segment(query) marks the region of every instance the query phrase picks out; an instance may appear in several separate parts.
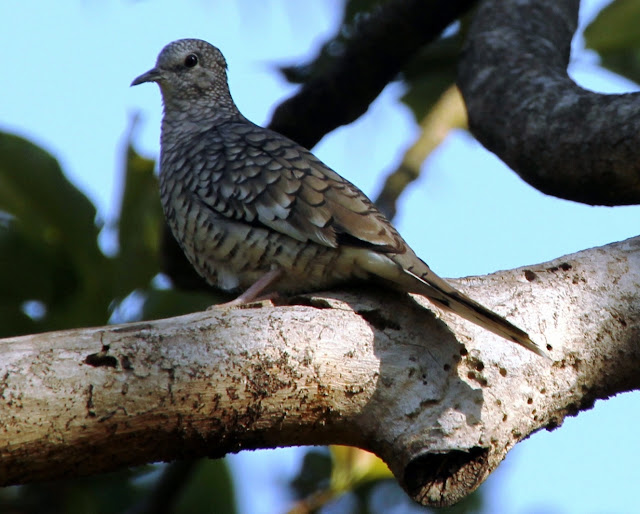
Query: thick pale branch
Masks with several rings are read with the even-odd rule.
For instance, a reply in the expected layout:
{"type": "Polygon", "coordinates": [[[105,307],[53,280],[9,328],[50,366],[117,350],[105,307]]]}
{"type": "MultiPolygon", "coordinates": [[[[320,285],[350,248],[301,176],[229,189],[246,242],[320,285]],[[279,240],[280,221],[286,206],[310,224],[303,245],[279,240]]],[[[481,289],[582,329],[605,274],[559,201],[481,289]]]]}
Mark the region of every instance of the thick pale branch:
{"type": "Polygon", "coordinates": [[[640,103],[638,94],[604,95],[582,89],[571,80],[567,73],[572,38],[577,26],[579,0],[484,0],[480,5],[470,29],[459,67],[458,83],[467,105],[471,130],[482,144],[497,155],[527,182],[541,191],[558,197],[594,205],[620,205],[640,203],[640,103]]]}
{"type": "Polygon", "coordinates": [[[469,294],[515,321],[551,350],[553,364],[447,313],[436,316],[416,299],[384,291],[363,294],[347,293],[300,297],[290,305],[207,312],[152,322],[58,332],[2,340],[0,344],[0,418],[0,483],[10,484],[88,474],[146,462],[205,455],[217,457],[246,448],[265,448],[302,444],[346,443],[372,450],[386,460],[400,482],[418,502],[436,505],[452,503],[474,489],[499,463],[511,447],[537,429],[557,427],[566,415],[591,406],[594,400],[639,387],[640,335],[640,238],[571,255],[546,264],[457,281],[469,294]]]}

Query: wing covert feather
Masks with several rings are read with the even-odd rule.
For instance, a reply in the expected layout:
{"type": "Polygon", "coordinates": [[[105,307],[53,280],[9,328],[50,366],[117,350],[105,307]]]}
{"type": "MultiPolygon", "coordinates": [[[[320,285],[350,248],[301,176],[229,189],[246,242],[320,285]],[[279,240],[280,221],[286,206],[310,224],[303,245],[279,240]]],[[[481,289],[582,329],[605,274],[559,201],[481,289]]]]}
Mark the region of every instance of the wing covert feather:
{"type": "Polygon", "coordinates": [[[198,197],[220,216],[236,219],[243,219],[252,224],[257,222],[300,241],[311,241],[328,247],[338,247],[338,237],[341,243],[353,241],[355,246],[370,246],[384,252],[405,252],[405,244],[392,226],[361,191],[337,174],[305,149],[280,134],[244,123],[240,126],[230,123],[212,129],[225,132],[215,138],[225,142],[224,152],[217,146],[209,153],[207,167],[199,173],[198,197]]]}

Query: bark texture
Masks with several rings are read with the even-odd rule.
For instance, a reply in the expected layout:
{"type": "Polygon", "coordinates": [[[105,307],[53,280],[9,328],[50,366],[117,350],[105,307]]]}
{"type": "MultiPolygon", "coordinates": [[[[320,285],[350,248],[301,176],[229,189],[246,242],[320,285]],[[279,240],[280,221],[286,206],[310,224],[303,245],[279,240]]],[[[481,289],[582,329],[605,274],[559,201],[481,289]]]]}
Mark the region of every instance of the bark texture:
{"type": "Polygon", "coordinates": [[[475,489],[516,443],[538,429],[559,427],[565,417],[591,407],[595,400],[640,387],[640,237],[571,255],[539,265],[454,282],[468,294],[508,317],[546,345],[553,359],[552,363],[447,313],[434,314],[421,300],[385,291],[302,296],[285,305],[209,311],[160,321],[48,333],[0,341],[0,484],[4,485],[90,474],[148,462],[195,456],[217,457],[244,449],[309,444],[348,444],[371,450],[384,459],[412,498],[426,505],[449,505],[475,489]]]}
{"type": "Polygon", "coordinates": [[[480,5],[472,23],[459,68],[458,83],[467,104],[471,131],[481,143],[499,157],[532,186],[547,194],[592,205],[623,205],[640,203],[640,97],[638,93],[608,95],[591,92],[576,85],[567,74],[572,38],[577,26],[579,0],[485,0],[480,5]]]}

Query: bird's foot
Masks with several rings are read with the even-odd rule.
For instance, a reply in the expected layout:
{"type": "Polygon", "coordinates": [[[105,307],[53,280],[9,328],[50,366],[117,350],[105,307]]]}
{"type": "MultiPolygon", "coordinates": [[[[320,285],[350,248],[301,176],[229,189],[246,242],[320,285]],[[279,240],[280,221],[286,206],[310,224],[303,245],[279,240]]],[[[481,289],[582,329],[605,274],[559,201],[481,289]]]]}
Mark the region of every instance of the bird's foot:
{"type": "Polygon", "coordinates": [[[222,309],[232,309],[239,308],[243,309],[256,308],[261,308],[274,306],[276,301],[279,297],[278,293],[274,292],[248,301],[244,301],[239,297],[231,301],[219,304],[213,305],[207,308],[207,310],[222,309]]]}
{"type": "Polygon", "coordinates": [[[265,295],[260,294],[281,277],[283,273],[281,269],[274,269],[266,273],[245,291],[233,300],[225,303],[212,306],[208,309],[230,309],[240,307],[244,308],[261,307],[265,306],[278,296],[277,292],[269,293],[265,295]]]}

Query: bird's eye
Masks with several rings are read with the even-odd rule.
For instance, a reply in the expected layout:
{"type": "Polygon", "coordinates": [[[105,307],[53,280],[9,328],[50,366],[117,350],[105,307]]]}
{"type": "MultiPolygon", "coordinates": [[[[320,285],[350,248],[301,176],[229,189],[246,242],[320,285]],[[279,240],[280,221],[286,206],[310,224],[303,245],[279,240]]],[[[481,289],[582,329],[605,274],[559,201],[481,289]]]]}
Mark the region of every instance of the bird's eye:
{"type": "Polygon", "coordinates": [[[198,58],[196,54],[190,54],[188,55],[187,55],[184,61],[184,65],[188,68],[192,68],[198,64],[198,58]]]}

